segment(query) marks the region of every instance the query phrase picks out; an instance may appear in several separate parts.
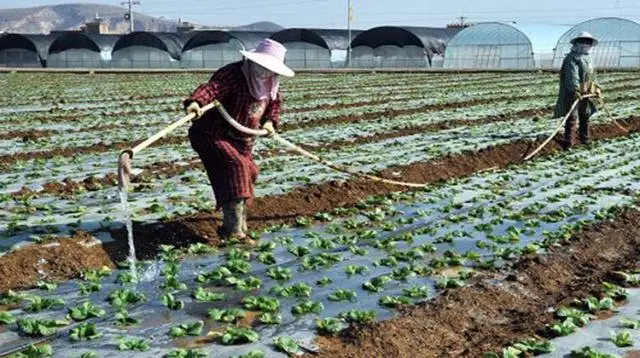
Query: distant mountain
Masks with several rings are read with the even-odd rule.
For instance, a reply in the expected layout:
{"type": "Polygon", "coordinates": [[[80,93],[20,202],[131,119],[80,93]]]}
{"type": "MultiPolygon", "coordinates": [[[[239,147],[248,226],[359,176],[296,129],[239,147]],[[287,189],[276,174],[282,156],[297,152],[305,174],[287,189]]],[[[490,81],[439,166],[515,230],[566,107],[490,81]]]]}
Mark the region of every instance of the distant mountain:
{"type": "MultiPolygon", "coordinates": [[[[94,4],[62,4],[57,5],[26,8],[6,9],[0,8],[0,32],[29,33],[48,33],[54,30],[77,30],[87,22],[91,21],[98,15],[103,21],[109,25],[109,32],[124,33],[128,32],[129,24],[124,18],[126,8],[117,6],[94,4]]],[[[178,25],[177,21],[153,17],[135,12],[134,15],[135,31],[161,31],[174,32],[178,25]]],[[[264,31],[275,32],[284,28],[272,22],[258,22],[251,24],[232,28],[244,31],[264,31]]],[[[203,28],[208,28],[208,26],[195,25],[196,29],[203,28]]],[[[214,28],[222,28],[217,26],[210,26],[214,28]]]]}

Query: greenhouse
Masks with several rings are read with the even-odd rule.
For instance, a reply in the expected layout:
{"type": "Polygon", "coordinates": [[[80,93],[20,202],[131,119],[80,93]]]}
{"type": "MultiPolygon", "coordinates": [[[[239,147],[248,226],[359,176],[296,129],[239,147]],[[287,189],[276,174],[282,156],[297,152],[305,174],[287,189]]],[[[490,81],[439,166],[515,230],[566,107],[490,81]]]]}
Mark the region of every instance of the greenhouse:
{"type": "Polygon", "coordinates": [[[120,38],[114,45],[111,58],[111,65],[115,68],[180,68],[180,60],[183,47],[183,38],[179,35],[175,33],[162,33],[134,32],[120,38]]]}
{"type": "MultiPolygon", "coordinates": [[[[347,30],[329,29],[310,29],[292,28],[280,31],[270,36],[273,39],[283,44],[287,49],[287,64],[294,69],[309,68],[321,68],[344,67],[344,62],[346,51],[349,46],[349,34],[347,30]]],[[[362,31],[352,31],[352,36],[358,35],[362,31]]]]}
{"type": "Polygon", "coordinates": [[[58,36],[49,47],[47,59],[47,67],[68,68],[99,68],[108,66],[111,55],[112,48],[120,37],[116,35],[88,35],[77,32],[68,32],[58,36]]]}
{"type": "Polygon", "coordinates": [[[47,51],[54,36],[49,35],[13,34],[0,35],[0,66],[7,67],[26,67],[33,68],[44,67],[46,64],[47,51]]]}
{"type": "Polygon", "coordinates": [[[553,65],[556,68],[561,67],[565,55],[569,53],[572,47],[570,40],[583,31],[587,31],[596,37],[599,41],[598,45],[591,51],[591,56],[594,67],[599,68],[617,68],[640,67],[640,24],[626,19],[618,18],[599,18],[583,22],[574,26],[568,31],[558,40],[553,65]]]}
{"type": "Polygon", "coordinates": [[[354,38],[351,45],[352,49],[351,66],[358,68],[415,68],[437,66],[437,58],[443,55],[447,41],[460,30],[453,28],[394,27],[384,27],[377,27],[363,32],[354,38]]]}
{"type": "Polygon", "coordinates": [[[242,56],[239,51],[244,49],[243,43],[238,39],[228,32],[222,31],[199,31],[192,34],[186,42],[182,50],[181,65],[184,68],[219,68],[227,64],[240,60],[242,56]]]}
{"type": "Polygon", "coordinates": [[[451,39],[447,45],[443,67],[453,69],[522,69],[545,68],[551,67],[556,39],[570,27],[566,26],[546,25],[520,25],[493,22],[478,24],[464,29],[451,39]]]}

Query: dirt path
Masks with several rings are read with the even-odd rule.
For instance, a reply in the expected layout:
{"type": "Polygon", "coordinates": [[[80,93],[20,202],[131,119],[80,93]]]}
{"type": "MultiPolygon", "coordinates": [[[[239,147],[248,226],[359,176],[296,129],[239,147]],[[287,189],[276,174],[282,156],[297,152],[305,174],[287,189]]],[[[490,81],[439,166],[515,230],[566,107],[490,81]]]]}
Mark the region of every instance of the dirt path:
{"type": "Polygon", "coordinates": [[[507,345],[542,334],[541,329],[554,320],[551,309],[567,304],[574,298],[582,298],[600,291],[602,281],[610,281],[612,271],[632,268],[637,261],[637,253],[640,246],[640,211],[629,209],[618,215],[615,220],[589,226],[577,233],[567,245],[553,250],[547,255],[522,259],[511,268],[499,272],[482,274],[474,279],[468,287],[445,292],[434,300],[418,305],[405,307],[398,317],[386,321],[347,329],[338,337],[318,337],[320,354],[312,357],[350,358],[363,357],[480,357],[487,351],[499,351],[507,345]]]}

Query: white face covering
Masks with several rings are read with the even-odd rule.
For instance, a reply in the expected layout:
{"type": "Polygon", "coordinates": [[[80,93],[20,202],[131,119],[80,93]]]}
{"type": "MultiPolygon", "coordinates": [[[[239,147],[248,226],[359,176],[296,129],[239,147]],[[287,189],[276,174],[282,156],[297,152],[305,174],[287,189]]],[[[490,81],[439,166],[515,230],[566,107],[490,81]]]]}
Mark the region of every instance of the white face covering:
{"type": "Polygon", "coordinates": [[[584,43],[577,43],[573,45],[572,50],[572,51],[577,53],[580,54],[589,54],[590,50],[592,49],[593,45],[584,43]]]}
{"type": "Polygon", "coordinates": [[[250,93],[256,100],[274,99],[276,98],[279,86],[279,79],[277,75],[263,67],[245,59],[242,70],[246,78],[250,93]]]}

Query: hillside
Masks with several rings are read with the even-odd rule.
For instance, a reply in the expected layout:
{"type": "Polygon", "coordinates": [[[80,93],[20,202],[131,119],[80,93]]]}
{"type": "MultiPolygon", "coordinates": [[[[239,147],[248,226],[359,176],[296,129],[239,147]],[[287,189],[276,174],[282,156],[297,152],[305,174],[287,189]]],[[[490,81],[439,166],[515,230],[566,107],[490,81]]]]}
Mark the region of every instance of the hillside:
{"type": "MultiPolygon", "coordinates": [[[[0,32],[31,33],[48,33],[53,30],[69,30],[78,29],[88,21],[92,20],[98,14],[109,26],[109,31],[123,33],[128,31],[129,23],[122,18],[127,9],[122,7],[96,4],[62,4],[58,5],[10,9],[0,9],[0,32]]],[[[135,12],[134,17],[136,31],[176,31],[177,21],[153,17],[135,12]]],[[[283,28],[278,25],[270,22],[260,22],[235,28],[246,31],[277,31],[283,28]]]]}

